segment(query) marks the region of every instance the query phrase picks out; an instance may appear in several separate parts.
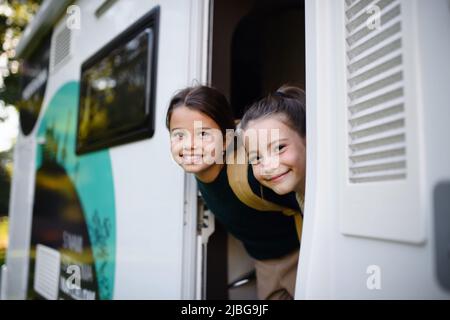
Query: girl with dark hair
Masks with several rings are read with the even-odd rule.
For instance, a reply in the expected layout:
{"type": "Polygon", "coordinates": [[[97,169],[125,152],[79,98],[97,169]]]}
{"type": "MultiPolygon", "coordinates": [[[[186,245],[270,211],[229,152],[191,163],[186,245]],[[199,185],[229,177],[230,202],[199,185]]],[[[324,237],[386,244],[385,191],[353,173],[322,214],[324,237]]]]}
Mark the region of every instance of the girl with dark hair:
{"type": "Polygon", "coordinates": [[[246,147],[255,177],[261,184],[282,195],[295,191],[303,213],[303,207],[305,188],[306,156],[306,99],[305,92],[299,88],[285,85],[280,88],[274,93],[252,105],[245,114],[242,120],[241,125],[245,138],[252,134],[261,138],[261,134],[267,135],[265,142],[258,145],[246,143],[246,147]],[[268,135],[269,131],[278,133],[268,135]]]}
{"type": "MultiPolygon", "coordinates": [[[[229,233],[242,242],[249,255],[256,260],[257,290],[259,299],[291,299],[294,295],[299,245],[294,219],[281,213],[280,210],[259,210],[248,204],[240,194],[230,185],[232,177],[230,173],[232,165],[225,163],[224,151],[232,140],[228,130],[234,133],[235,125],[231,107],[224,96],[217,90],[204,86],[185,88],[177,93],[170,102],[165,123],[171,135],[171,150],[174,160],[186,171],[194,174],[203,198],[207,205],[229,233]]],[[[275,208],[290,208],[292,212],[299,209],[294,193],[281,196],[262,186],[256,180],[248,163],[244,163],[245,183],[250,186],[253,196],[261,197],[263,192],[267,203],[275,204],[275,208]]]]}

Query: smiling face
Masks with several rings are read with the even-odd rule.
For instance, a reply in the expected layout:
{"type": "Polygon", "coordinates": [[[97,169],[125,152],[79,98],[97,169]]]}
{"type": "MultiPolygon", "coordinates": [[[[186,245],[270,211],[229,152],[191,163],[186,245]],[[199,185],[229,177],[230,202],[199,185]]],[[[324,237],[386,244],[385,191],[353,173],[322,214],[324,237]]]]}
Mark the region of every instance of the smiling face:
{"type": "Polygon", "coordinates": [[[282,116],[272,116],[250,121],[244,133],[246,147],[255,177],[261,184],[273,190],[278,194],[282,195],[293,191],[304,195],[305,183],[306,155],[306,142],[299,134],[284,123],[282,116]],[[257,143],[254,141],[257,136],[257,143]]]}
{"type": "Polygon", "coordinates": [[[171,151],[174,159],[185,171],[196,174],[198,178],[207,175],[212,169],[223,161],[222,152],[224,146],[222,133],[218,124],[208,116],[198,111],[190,109],[184,106],[181,106],[174,109],[170,119],[170,123],[169,127],[171,140],[171,151]]]}

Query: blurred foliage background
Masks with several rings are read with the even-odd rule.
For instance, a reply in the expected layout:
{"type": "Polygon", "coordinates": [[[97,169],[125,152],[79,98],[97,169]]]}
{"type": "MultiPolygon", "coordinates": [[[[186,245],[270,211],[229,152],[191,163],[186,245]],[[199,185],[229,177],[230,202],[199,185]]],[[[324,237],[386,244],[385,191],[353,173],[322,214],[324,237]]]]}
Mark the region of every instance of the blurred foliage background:
{"type": "Polygon", "coordinates": [[[19,118],[15,103],[19,97],[21,88],[20,81],[20,62],[16,57],[16,53],[15,49],[23,32],[38,10],[43,0],[0,0],[0,265],[4,263],[4,257],[8,242],[8,217],[10,191],[13,163],[13,149],[19,128],[19,118]]]}

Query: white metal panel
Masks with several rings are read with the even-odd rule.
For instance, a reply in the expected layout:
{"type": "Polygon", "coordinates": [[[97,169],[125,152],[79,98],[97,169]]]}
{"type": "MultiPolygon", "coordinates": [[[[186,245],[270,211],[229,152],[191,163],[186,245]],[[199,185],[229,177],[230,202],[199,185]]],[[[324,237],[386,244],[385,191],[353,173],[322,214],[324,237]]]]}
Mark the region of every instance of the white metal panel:
{"type": "MultiPolygon", "coordinates": [[[[206,71],[203,67],[206,63],[204,42],[205,27],[204,22],[206,2],[202,0],[182,1],[117,1],[101,15],[96,16],[95,12],[103,4],[101,0],[81,0],[75,3],[81,10],[81,28],[71,31],[71,47],[73,54],[68,56],[54,71],[48,81],[44,106],[36,126],[38,127],[49,99],[68,81],[79,81],[81,66],[83,62],[134,22],[157,5],[161,6],[157,80],[156,111],[156,129],[154,138],[110,149],[115,188],[116,226],[116,242],[114,292],[114,299],[166,299],[195,298],[195,257],[196,247],[195,238],[190,244],[185,241],[189,231],[195,237],[196,215],[196,189],[190,176],[189,190],[185,192],[185,173],[171,160],[169,136],[165,128],[165,114],[170,97],[180,88],[193,84],[194,80],[205,82],[206,71]],[[190,266],[185,268],[187,262],[190,266]]],[[[11,221],[10,249],[8,253],[8,271],[8,282],[9,298],[24,299],[26,292],[29,242],[34,181],[35,152],[20,155],[23,162],[31,166],[26,172],[20,170],[20,179],[14,179],[13,188],[30,191],[29,201],[23,201],[23,196],[13,191],[12,208],[15,213],[11,221]],[[25,211],[13,207],[28,206],[25,211]],[[23,179],[21,186],[16,186],[23,179]]],[[[16,153],[21,145],[26,144],[35,147],[35,130],[24,143],[19,140],[16,153]]],[[[64,17],[55,27],[60,30],[66,22],[64,17]]]]}
{"type": "MultiPolygon", "coordinates": [[[[306,41],[307,93],[308,108],[307,119],[307,179],[304,227],[297,280],[296,299],[330,299],[449,299],[450,293],[441,288],[436,279],[435,246],[433,239],[433,217],[432,190],[437,181],[448,180],[450,167],[448,159],[450,152],[443,137],[450,136],[447,117],[450,100],[449,91],[443,88],[449,83],[449,65],[447,56],[450,51],[450,40],[438,35],[450,29],[450,8],[447,0],[439,0],[434,2],[419,0],[402,2],[408,20],[415,20],[417,24],[406,24],[407,44],[412,38],[417,47],[407,46],[406,52],[414,51],[414,59],[405,57],[405,88],[409,88],[412,82],[418,82],[414,97],[419,105],[427,108],[416,107],[413,116],[425,124],[416,126],[417,133],[413,135],[426,150],[417,153],[419,159],[411,159],[421,164],[421,185],[415,185],[418,190],[397,201],[394,205],[404,217],[409,213],[409,203],[421,199],[418,211],[422,219],[421,223],[427,238],[426,242],[418,244],[344,235],[340,227],[340,216],[342,212],[339,203],[349,204],[340,191],[343,183],[348,184],[348,155],[342,151],[348,149],[341,136],[346,134],[346,121],[341,111],[346,109],[346,89],[345,44],[344,40],[345,24],[343,15],[345,2],[355,3],[359,0],[306,0],[306,41]],[[379,267],[381,288],[372,290],[366,285],[370,275],[367,271],[372,266],[379,267]],[[411,60],[415,60],[416,64],[411,70],[411,60]]],[[[380,191],[367,188],[363,199],[381,202],[380,191]]],[[[418,166],[412,168],[408,157],[408,172],[419,172],[418,166]]],[[[396,223],[391,218],[387,217],[386,223],[396,223]]],[[[364,223],[373,222],[368,218],[364,223]]],[[[410,115],[406,113],[406,119],[410,119],[410,115]]]]}
{"type": "MultiPolygon", "coordinates": [[[[114,292],[113,299],[166,299],[193,298],[194,292],[192,288],[195,277],[195,266],[185,270],[183,251],[192,253],[195,264],[195,238],[191,248],[183,239],[188,229],[195,232],[196,219],[195,214],[196,204],[189,200],[196,201],[196,191],[192,190],[185,195],[194,197],[187,199],[185,217],[183,215],[185,207],[184,172],[171,160],[168,134],[164,126],[165,120],[165,113],[169,99],[178,89],[191,84],[193,79],[204,81],[199,73],[204,72],[201,67],[202,50],[194,44],[201,40],[202,24],[199,18],[204,8],[204,1],[138,1],[118,1],[97,17],[95,13],[104,1],[83,0],[76,3],[81,8],[81,30],[72,30],[72,41],[73,53],[69,60],[59,68],[52,77],[49,90],[51,95],[63,83],[73,80],[78,81],[82,63],[139,18],[156,6],[160,5],[159,47],[158,58],[155,133],[152,138],[110,149],[116,202],[116,242],[114,292]],[[195,30],[199,31],[201,36],[194,38],[195,30]]],[[[66,22],[62,19],[59,28],[66,22]]]]}
{"type": "Polygon", "coordinates": [[[32,132],[29,137],[24,137],[20,132],[14,151],[14,166],[11,190],[9,224],[9,234],[8,249],[6,259],[7,270],[8,270],[6,279],[2,279],[5,283],[5,299],[25,299],[28,282],[28,277],[29,255],[31,231],[32,213],[34,192],[35,170],[35,139],[32,132]]]}
{"type": "Polygon", "coordinates": [[[38,293],[45,298],[49,300],[57,300],[59,291],[59,284],[60,266],[61,256],[58,250],[42,245],[38,244],[36,248],[36,267],[34,281],[34,290],[38,293]]]}
{"type": "MultiPolygon", "coordinates": [[[[419,26],[417,34],[420,45],[418,49],[418,54],[421,58],[420,71],[420,78],[421,92],[425,107],[422,112],[424,132],[423,138],[426,171],[425,180],[423,191],[427,196],[425,200],[425,209],[430,215],[429,227],[430,233],[430,247],[435,248],[441,246],[447,248],[446,257],[447,265],[442,266],[449,273],[448,263],[450,259],[449,251],[450,247],[449,243],[436,244],[438,238],[432,234],[437,232],[437,222],[435,218],[437,205],[434,201],[437,184],[450,182],[450,146],[448,142],[450,131],[448,120],[450,116],[450,92],[449,88],[450,78],[450,64],[449,60],[450,46],[450,37],[444,36],[450,33],[450,1],[440,0],[431,4],[426,1],[419,1],[417,5],[420,13],[419,26]]],[[[433,253],[433,268],[435,272],[441,267],[437,267],[438,259],[436,249],[433,253]]],[[[450,232],[449,226],[443,226],[446,231],[448,236],[450,232]]],[[[446,194],[448,199],[450,194],[446,194]]],[[[447,295],[449,294],[447,285],[447,295]]]]}
{"type": "Polygon", "coordinates": [[[341,60],[340,65],[346,65],[346,87],[341,91],[347,95],[339,99],[336,105],[338,109],[338,160],[348,168],[345,172],[340,169],[339,188],[341,230],[344,234],[416,243],[424,242],[425,236],[421,207],[423,202],[420,192],[421,175],[420,156],[422,146],[419,137],[421,126],[418,114],[422,104],[418,98],[417,67],[418,63],[416,53],[417,42],[414,31],[417,26],[415,3],[410,1],[393,0],[367,1],[361,0],[349,6],[339,7],[340,13],[334,13],[343,18],[345,27],[339,27],[335,32],[345,46],[338,46],[338,53],[346,52],[345,60],[341,60]],[[379,29],[370,24],[368,10],[373,6],[379,6],[380,12],[379,29]],[[355,20],[360,24],[352,24],[355,20]]]}
{"type": "MultiPolygon", "coordinates": [[[[136,2],[118,1],[98,19],[91,21],[96,27],[89,29],[89,38],[85,38],[81,32],[79,45],[85,47],[91,54],[138,18],[157,5],[161,5],[160,14],[156,105],[155,135],[150,139],[110,149],[115,189],[116,207],[117,242],[114,299],[169,299],[192,298],[193,291],[182,287],[183,276],[193,283],[195,268],[191,268],[190,274],[183,273],[183,250],[189,250],[183,244],[184,227],[195,226],[195,216],[184,220],[184,172],[171,160],[169,137],[165,124],[165,115],[168,103],[172,95],[179,89],[192,84],[194,79],[201,81],[201,61],[202,19],[203,1],[142,1],[136,2]],[[92,42],[92,37],[96,37],[95,46],[86,42],[92,42]],[[182,222],[190,222],[186,226],[182,222]]],[[[86,11],[87,19],[92,19],[92,13],[86,11]]],[[[192,247],[190,252],[195,254],[195,242],[192,247]]],[[[196,206],[186,205],[190,210],[196,206]]]]}

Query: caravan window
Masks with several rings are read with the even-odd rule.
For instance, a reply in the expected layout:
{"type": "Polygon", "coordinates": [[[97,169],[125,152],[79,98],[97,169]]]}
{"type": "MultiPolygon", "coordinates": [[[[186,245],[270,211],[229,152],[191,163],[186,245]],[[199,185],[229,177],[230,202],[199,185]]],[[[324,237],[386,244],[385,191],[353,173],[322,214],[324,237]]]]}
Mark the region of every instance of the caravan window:
{"type": "Polygon", "coordinates": [[[20,113],[20,122],[22,133],[26,135],[30,134],[36,124],[43,102],[47,85],[50,50],[50,39],[51,32],[42,41],[40,47],[37,48],[34,53],[23,61],[21,69],[21,83],[22,89],[20,98],[16,103],[20,113]]]}
{"type": "Polygon", "coordinates": [[[158,10],[153,11],[102,49],[82,65],[77,138],[77,150],[78,154],[123,144],[151,137],[154,131],[154,113],[157,34],[158,10]]]}

